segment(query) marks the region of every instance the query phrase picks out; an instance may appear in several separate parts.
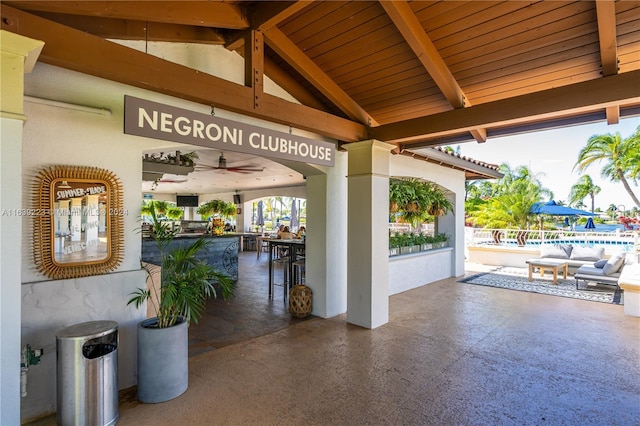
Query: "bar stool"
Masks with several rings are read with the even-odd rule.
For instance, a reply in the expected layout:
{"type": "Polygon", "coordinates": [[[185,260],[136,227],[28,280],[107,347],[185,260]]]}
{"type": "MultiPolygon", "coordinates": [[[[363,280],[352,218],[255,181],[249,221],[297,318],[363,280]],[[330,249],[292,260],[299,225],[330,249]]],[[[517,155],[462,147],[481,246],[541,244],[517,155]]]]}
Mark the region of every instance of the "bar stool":
{"type": "Polygon", "coordinates": [[[289,263],[291,259],[288,253],[286,253],[286,247],[279,246],[275,243],[272,247],[272,264],[274,268],[272,270],[272,275],[270,280],[271,284],[270,293],[273,297],[275,286],[282,286],[284,290],[284,300],[286,301],[288,296],[288,292],[292,284],[289,274],[289,263]],[[283,281],[280,283],[276,283],[274,278],[275,266],[278,265],[283,267],[283,281]]]}
{"type": "Polygon", "coordinates": [[[259,259],[262,252],[263,251],[268,252],[269,248],[269,244],[267,240],[266,242],[266,237],[262,237],[256,238],[256,242],[257,248],[256,246],[257,254],[257,258],[259,259]]]}
{"type": "Polygon", "coordinates": [[[245,248],[244,246],[245,250],[251,251],[256,250],[257,245],[256,242],[256,237],[252,236],[248,236],[244,238],[245,248]]]}
{"type": "Polygon", "coordinates": [[[306,266],[304,257],[297,259],[293,264],[293,285],[305,284],[306,280],[306,273],[305,268],[306,266]]]}

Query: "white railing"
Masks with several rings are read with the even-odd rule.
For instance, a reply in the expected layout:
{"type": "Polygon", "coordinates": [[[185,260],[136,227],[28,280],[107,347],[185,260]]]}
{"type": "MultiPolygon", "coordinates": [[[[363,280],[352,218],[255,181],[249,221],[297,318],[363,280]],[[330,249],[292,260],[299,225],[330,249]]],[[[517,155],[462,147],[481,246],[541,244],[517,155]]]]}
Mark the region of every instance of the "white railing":
{"type": "Polygon", "coordinates": [[[544,244],[577,244],[585,246],[606,246],[606,252],[623,250],[629,252],[640,252],[640,233],[636,231],[614,232],[578,232],[562,230],[526,230],[474,228],[466,227],[465,232],[466,246],[505,246],[538,247],[544,244]]]}

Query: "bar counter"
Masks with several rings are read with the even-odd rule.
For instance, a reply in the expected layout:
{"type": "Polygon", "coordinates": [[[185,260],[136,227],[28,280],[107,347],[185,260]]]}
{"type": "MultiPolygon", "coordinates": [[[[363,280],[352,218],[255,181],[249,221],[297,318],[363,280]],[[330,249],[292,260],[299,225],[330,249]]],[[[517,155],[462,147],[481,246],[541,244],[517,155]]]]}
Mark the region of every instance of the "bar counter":
{"type": "MultiPolygon", "coordinates": [[[[235,280],[238,280],[238,253],[240,245],[240,235],[236,234],[225,234],[221,235],[205,235],[203,236],[209,241],[206,247],[199,253],[198,258],[204,260],[219,271],[227,274],[235,280]]],[[[142,240],[142,261],[153,264],[160,265],[160,253],[158,249],[156,241],[152,238],[144,237],[142,240]]],[[[178,247],[191,246],[198,238],[204,235],[198,233],[180,234],[174,238],[169,245],[167,251],[178,247]]]]}

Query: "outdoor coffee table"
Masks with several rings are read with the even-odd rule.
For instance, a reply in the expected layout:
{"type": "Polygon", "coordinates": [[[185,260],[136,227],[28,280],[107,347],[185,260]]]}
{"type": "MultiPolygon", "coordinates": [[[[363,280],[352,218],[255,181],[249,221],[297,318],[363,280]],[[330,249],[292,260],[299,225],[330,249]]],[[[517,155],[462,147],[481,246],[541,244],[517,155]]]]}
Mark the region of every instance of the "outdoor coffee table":
{"type": "Polygon", "coordinates": [[[558,268],[563,267],[563,278],[567,280],[568,267],[568,263],[566,260],[558,259],[530,259],[525,262],[529,265],[528,272],[528,280],[532,281],[533,268],[537,267],[540,268],[540,273],[541,277],[544,276],[544,269],[549,268],[553,271],[553,284],[557,285],[558,268]]]}

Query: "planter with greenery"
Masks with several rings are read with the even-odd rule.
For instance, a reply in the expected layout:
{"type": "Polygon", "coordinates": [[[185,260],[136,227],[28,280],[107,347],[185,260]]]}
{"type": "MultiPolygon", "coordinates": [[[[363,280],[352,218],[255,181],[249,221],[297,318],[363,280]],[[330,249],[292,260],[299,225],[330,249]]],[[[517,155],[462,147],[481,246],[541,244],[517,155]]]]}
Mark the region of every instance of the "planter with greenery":
{"type": "Polygon", "coordinates": [[[168,201],[156,200],[146,200],[143,204],[141,208],[141,214],[144,216],[151,216],[151,211],[160,216],[166,216],[167,219],[172,220],[179,220],[184,216],[184,212],[181,208],[171,205],[168,201]]]}
{"type": "Polygon", "coordinates": [[[397,216],[402,221],[409,223],[416,229],[431,216],[440,216],[453,211],[453,204],[447,199],[444,191],[434,183],[424,181],[417,179],[404,179],[392,178],[389,182],[389,191],[390,213],[397,216]]]}
{"type": "Polygon", "coordinates": [[[415,234],[409,233],[396,233],[389,236],[389,244],[390,256],[395,256],[401,254],[406,254],[420,252],[447,247],[448,243],[448,237],[444,234],[440,233],[433,236],[427,235],[420,233],[415,234]]]}
{"type": "Polygon", "coordinates": [[[236,213],[236,204],[217,199],[213,199],[200,205],[196,211],[199,214],[206,220],[213,216],[218,216],[212,220],[212,225],[211,232],[215,235],[221,235],[224,231],[224,219],[230,219],[234,217],[236,213]]]}
{"type": "Polygon", "coordinates": [[[224,218],[232,218],[236,213],[236,207],[234,203],[222,201],[224,200],[215,199],[204,203],[200,205],[197,209],[197,213],[206,219],[211,216],[218,215],[224,218]]]}
{"type": "MultiPolygon", "coordinates": [[[[156,316],[138,323],[138,399],[143,402],[154,403],[170,400],[182,394],[188,388],[188,326],[191,321],[197,322],[203,313],[207,299],[217,297],[219,292],[225,300],[232,296],[234,282],[230,277],[220,272],[197,257],[198,252],[207,246],[207,239],[201,238],[189,245],[168,249],[169,245],[178,232],[168,228],[158,218],[153,206],[149,212],[152,222],[151,236],[156,242],[161,255],[160,285],[149,288],[139,288],[127,303],[140,307],[146,303],[151,303],[156,316]]],[[[151,272],[148,276],[153,279],[151,272]]]]}

